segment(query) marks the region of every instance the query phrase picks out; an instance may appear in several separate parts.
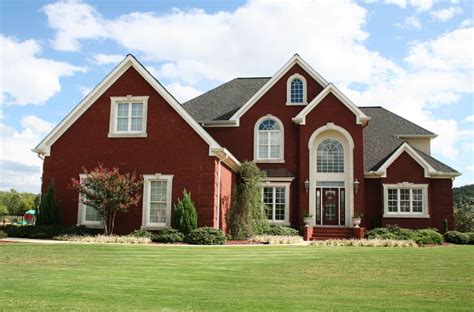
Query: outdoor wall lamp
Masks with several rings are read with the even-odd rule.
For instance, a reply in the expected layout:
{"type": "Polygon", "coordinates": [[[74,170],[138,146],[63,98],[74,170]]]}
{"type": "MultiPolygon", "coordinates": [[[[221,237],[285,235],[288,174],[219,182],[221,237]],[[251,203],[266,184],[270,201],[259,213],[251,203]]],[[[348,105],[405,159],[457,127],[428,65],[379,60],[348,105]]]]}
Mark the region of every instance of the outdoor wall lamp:
{"type": "Polygon", "coordinates": [[[308,179],[306,179],[305,183],[304,181],[305,192],[308,193],[309,189],[309,187],[310,183],[308,179]]]}
{"type": "Polygon", "coordinates": [[[354,193],[357,194],[359,189],[360,183],[357,179],[355,179],[354,184],[354,193]]]}

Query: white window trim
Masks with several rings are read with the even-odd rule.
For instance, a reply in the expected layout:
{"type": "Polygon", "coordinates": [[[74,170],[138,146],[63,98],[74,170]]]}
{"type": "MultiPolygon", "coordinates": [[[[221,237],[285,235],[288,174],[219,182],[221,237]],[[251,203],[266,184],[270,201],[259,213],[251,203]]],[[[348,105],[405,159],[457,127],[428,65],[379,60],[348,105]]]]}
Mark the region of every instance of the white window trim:
{"type": "Polygon", "coordinates": [[[307,101],[307,82],[304,76],[300,74],[296,73],[294,74],[288,78],[287,83],[287,98],[286,105],[289,106],[304,106],[308,104],[307,101]],[[303,102],[297,103],[292,102],[291,99],[291,84],[294,79],[300,79],[303,83],[303,102]]]}
{"type": "Polygon", "coordinates": [[[146,229],[155,230],[169,228],[171,227],[171,217],[172,195],[172,186],[173,175],[166,175],[157,173],[155,174],[147,174],[143,175],[144,182],[143,185],[143,197],[142,224],[141,229],[146,229]],[[150,223],[148,218],[150,210],[149,204],[150,192],[151,181],[167,181],[167,223],[150,223]]]}
{"type": "MultiPolygon", "coordinates": [[[[285,189],[285,218],[284,220],[269,220],[267,219],[269,224],[276,225],[282,225],[289,226],[290,224],[289,218],[290,198],[290,187],[291,183],[289,182],[285,183],[281,182],[275,182],[267,181],[262,184],[261,185],[262,189],[261,190],[262,202],[263,200],[263,187],[284,187],[285,189]]],[[[274,219],[275,214],[273,210],[273,212],[273,219],[274,219]]]]}
{"type": "MultiPolygon", "coordinates": [[[[85,226],[89,228],[92,228],[103,229],[104,227],[101,221],[86,221],[86,205],[83,204],[81,200],[82,196],[79,192],[78,201],[78,205],[77,226],[85,226]]],[[[79,178],[81,182],[87,177],[87,174],[79,174],[79,178]]]]}
{"type": "Polygon", "coordinates": [[[393,184],[383,184],[384,204],[384,211],[383,218],[429,218],[428,207],[428,184],[416,184],[404,182],[403,183],[393,184]],[[400,189],[410,189],[410,212],[388,212],[388,189],[398,189],[397,200],[398,211],[400,208],[400,189]],[[422,213],[412,212],[413,208],[413,199],[412,190],[415,189],[422,189],[422,213]]]}
{"type": "Polygon", "coordinates": [[[254,127],[254,162],[259,163],[285,163],[284,156],[284,145],[285,133],[283,124],[280,119],[270,114],[260,118],[256,123],[254,127]],[[280,158],[259,158],[258,148],[259,144],[258,145],[259,139],[259,127],[260,123],[267,119],[271,119],[278,123],[280,130],[280,158]]]}
{"type": "Polygon", "coordinates": [[[147,128],[147,112],[148,96],[136,96],[128,95],[125,97],[111,97],[111,104],[109,125],[109,129],[108,138],[116,138],[139,137],[148,137],[146,132],[147,128]],[[116,130],[117,122],[117,111],[118,103],[123,103],[125,102],[131,103],[134,102],[139,102],[143,103],[142,127],[142,131],[129,131],[119,132],[116,130]]]}

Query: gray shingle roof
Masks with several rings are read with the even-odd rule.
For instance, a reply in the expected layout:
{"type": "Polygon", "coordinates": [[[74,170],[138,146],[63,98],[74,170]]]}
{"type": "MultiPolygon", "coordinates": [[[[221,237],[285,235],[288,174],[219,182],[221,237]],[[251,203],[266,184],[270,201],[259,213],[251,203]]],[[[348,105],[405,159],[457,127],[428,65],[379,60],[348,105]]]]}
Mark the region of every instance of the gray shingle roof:
{"type": "Polygon", "coordinates": [[[223,84],[199,96],[184,103],[183,108],[198,122],[214,120],[227,120],[257,92],[271,78],[267,77],[261,77],[257,78],[237,78],[223,84]]]}

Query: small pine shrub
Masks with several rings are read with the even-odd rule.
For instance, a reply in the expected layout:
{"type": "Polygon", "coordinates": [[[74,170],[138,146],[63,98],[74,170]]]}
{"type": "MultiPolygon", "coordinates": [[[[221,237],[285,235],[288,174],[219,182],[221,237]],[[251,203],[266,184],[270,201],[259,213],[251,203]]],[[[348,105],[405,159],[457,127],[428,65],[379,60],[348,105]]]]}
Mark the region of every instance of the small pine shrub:
{"type": "Polygon", "coordinates": [[[55,194],[55,189],[54,180],[49,185],[45,194],[42,196],[39,208],[39,211],[37,211],[36,221],[36,225],[57,225],[60,223],[59,210],[59,205],[56,199],[55,194]]]}
{"type": "Polygon", "coordinates": [[[1,231],[0,232],[0,239],[8,237],[7,236],[7,234],[5,232],[1,231]]]}
{"type": "Polygon", "coordinates": [[[189,233],[185,238],[185,242],[190,244],[201,245],[223,245],[225,242],[225,235],[221,230],[210,227],[202,227],[194,230],[189,233]]]}
{"type": "Polygon", "coordinates": [[[175,227],[181,232],[185,234],[185,235],[189,233],[193,230],[197,228],[197,214],[194,203],[191,198],[191,194],[185,191],[184,189],[183,194],[183,199],[178,201],[178,203],[174,206],[175,212],[175,227]]]}
{"type": "Polygon", "coordinates": [[[153,243],[154,242],[163,243],[174,243],[183,242],[184,238],[184,234],[180,232],[175,229],[167,229],[161,231],[152,238],[153,243]]]}
{"type": "Polygon", "coordinates": [[[449,231],[444,234],[444,238],[446,242],[456,244],[468,244],[470,239],[468,234],[467,233],[463,233],[456,231],[449,231]]]}
{"type": "Polygon", "coordinates": [[[277,225],[271,225],[267,230],[263,232],[263,235],[278,236],[299,236],[299,232],[295,229],[287,226],[277,225]]]}
{"type": "Polygon", "coordinates": [[[156,235],[156,234],[150,231],[143,229],[138,229],[140,230],[136,230],[129,234],[129,236],[133,237],[142,238],[148,238],[151,240],[153,240],[156,235]]]}

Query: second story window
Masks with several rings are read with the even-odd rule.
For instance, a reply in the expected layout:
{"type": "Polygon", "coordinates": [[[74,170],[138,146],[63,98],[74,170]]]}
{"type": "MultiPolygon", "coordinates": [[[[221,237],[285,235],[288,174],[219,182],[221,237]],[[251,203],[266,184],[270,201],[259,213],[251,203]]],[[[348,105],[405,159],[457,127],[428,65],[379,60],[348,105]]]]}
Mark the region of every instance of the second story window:
{"type": "Polygon", "coordinates": [[[257,122],[255,132],[255,159],[258,161],[274,162],[283,161],[283,127],[280,121],[272,117],[262,119],[257,122]]]}
{"type": "Polygon", "coordinates": [[[288,78],[287,85],[287,101],[286,105],[307,105],[307,92],[306,79],[301,74],[295,74],[288,78]]]}
{"type": "Polygon", "coordinates": [[[296,78],[297,79],[293,79],[291,83],[291,93],[290,97],[291,99],[291,103],[303,103],[303,83],[300,79],[296,78]]]}
{"type": "Polygon", "coordinates": [[[111,111],[109,131],[109,137],[142,137],[146,136],[147,112],[147,105],[148,97],[138,97],[128,96],[126,97],[111,97],[111,111]]]}

